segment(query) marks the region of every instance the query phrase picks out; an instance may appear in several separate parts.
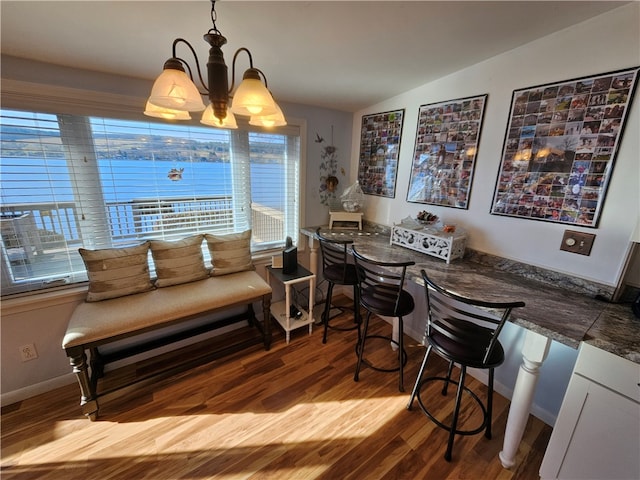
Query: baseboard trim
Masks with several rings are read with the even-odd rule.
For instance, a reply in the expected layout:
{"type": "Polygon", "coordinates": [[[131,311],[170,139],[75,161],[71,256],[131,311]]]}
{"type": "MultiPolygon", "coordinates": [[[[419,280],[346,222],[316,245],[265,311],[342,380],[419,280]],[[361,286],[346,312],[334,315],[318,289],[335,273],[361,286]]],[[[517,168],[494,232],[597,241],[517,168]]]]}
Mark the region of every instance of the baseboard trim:
{"type": "Polygon", "coordinates": [[[2,393],[0,396],[0,403],[2,407],[25,400],[32,397],[49,392],[55,389],[62,387],[67,386],[76,382],[75,376],[71,373],[61,376],[46,380],[42,382],[18,389],[10,392],[2,393]]]}

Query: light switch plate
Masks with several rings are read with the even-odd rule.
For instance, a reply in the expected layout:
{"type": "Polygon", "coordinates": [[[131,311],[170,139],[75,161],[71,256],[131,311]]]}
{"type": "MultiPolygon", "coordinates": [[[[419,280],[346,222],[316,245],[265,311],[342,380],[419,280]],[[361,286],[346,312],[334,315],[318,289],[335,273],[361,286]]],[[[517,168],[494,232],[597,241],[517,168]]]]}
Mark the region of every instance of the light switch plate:
{"type": "Polygon", "coordinates": [[[589,256],[590,254],[596,234],[592,234],[569,230],[565,230],[560,248],[560,250],[589,256]]]}

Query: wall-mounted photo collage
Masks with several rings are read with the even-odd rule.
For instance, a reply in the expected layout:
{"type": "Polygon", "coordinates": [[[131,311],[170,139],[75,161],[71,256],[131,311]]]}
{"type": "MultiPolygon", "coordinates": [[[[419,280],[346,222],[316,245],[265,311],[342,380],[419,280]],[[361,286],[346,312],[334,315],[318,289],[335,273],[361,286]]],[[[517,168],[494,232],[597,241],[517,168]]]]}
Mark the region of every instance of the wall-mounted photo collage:
{"type": "Polygon", "coordinates": [[[503,148],[502,158],[491,209],[492,214],[593,227],[597,227],[625,124],[625,120],[637,82],[638,68],[630,69],[517,90],[513,92],[510,115],[503,148]]]}
{"type": "Polygon", "coordinates": [[[414,153],[407,197],[406,201],[467,209],[468,205],[483,117],[487,98],[488,94],[424,105],[420,106],[414,153]]]}
{"type": "Polygon", "coordinates": [[[404,109],[362,116],[362,120],[359,163],[358,168],[358,180],[362,190],[366,194],[394,198],[395,196],[398,160],[404,115],[404,109]]]}

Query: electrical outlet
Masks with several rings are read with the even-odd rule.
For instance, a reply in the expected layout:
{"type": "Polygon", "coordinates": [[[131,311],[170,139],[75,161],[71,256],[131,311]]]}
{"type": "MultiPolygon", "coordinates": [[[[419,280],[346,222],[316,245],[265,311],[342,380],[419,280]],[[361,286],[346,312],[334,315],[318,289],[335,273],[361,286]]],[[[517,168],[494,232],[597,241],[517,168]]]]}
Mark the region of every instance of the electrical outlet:
{"type": "Polygon", "coordinates": [[[20,347],[19,348],[20,353],[22,361],[25,362],[39,358],[34,344],[28,344],[20,347]]]}
{"type": "Polygon", "coordinates": [[[570,230],[565,230],[560,248],[560,250],[589,256],[593,245],[595,234],[584,233],[570,230]]]}

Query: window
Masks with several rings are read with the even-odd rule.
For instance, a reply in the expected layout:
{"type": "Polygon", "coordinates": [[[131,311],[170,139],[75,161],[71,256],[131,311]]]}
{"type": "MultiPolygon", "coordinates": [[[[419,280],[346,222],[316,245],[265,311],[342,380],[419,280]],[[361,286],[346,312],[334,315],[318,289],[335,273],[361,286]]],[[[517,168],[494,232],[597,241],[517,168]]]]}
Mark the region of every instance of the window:
{"type": "Polygon", "coordinates": [[[290,131],[269,133],[241,129],[226,130],[190,125],[91,117],[72,114],[37,113],[3,109],[0,113],[1,124],[0,161],[2,248],[2,295],[87,280],[78,248],[105,248],[129,245],[152,238],[177,239],[198,232],[225,234],[252,229],[252,247],[254,251],[283,246],[287,236],[296,236],[299,229],[299,133],[290,131]]]}

